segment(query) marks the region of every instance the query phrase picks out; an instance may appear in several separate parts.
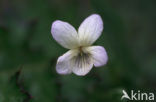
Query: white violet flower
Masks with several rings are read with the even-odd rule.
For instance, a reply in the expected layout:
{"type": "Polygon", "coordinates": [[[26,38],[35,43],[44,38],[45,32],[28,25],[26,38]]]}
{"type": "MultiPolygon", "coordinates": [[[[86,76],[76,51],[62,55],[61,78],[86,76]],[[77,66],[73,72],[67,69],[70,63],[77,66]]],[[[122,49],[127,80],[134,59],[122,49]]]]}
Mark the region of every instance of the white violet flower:
{"type": "Polygon", "coordinates": [[[105,49],[101,46],[91,46],[99,37],[101,34],[103,30],[103,22],[101,17],[97,14],[92,14],[92,15],[88,17],[83,21],[78,30],[78,33],[76,30],[73,26],[68,23],[63,21],[57,20],[52,23],[51,32],[54,39],[61,45],[65,48],[70,49],[70,50],[58,58],[56,67],[56,71],[60,74],[67,74],[74,73],[77,75],[82,76],[86,75],[92,68],[94,64],[95,67],[99,67],[106,64],[108,59],[108,57],[105,49]]]}

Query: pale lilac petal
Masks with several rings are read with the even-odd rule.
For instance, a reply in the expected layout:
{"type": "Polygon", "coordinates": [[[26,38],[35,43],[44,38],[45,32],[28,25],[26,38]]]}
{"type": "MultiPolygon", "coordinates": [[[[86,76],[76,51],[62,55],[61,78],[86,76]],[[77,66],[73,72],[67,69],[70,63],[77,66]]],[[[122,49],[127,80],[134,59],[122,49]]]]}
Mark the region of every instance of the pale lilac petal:
{"type": "Polygon", "coordinates": [[[70,49],[74,48],[78,46],[78,36],[77,32],[74,27],[69,24],[69,23],[58,20],[56,20],[56,21],[52,23],[51,32],[54,39],[61,45],[66,48],[70,49]]]}
{"type": "Polygon", "coordinates": [[[81,24],[78,30],[78,33],[81,46],[82,45],[90,45],[94,43],[99,37],[101,34],[103,30],[103,22],[101,17],[99,16],[101,15],[96,14],[92,14],[92,15],[86,18],[81,24]]]}
{"type": "Polygon", "coordinates": [[[57,73],[62,74],[70,74],[72,71],[72,67],[70,65],[70,60],[72,57],[72,51],[71,50],[67,52],[63,55],[58,58],[56,68],[57,73]]]}
{"type": "Polygon", "coordinates": [[[93,58],[93,62],[95,67],[99,67],[105,65],[107,62],[108,61],[108,57],[105,49],[103,48],[105,47],[99,46],[90,46],[92,47],[88,47],[87,49],[91,54],[93,58]]]}
{"type": "Polygon", "coordinates": [[[83,76],[89,73],[93,66],[93,64],[89,64],[91,65],[87,65],[81,68],[77,67],[74,67],[73,69],[73,73],[74,73],[79,76],[83,76]]]}
{"type": "Polygon", "coordinates": [[[91,68],[92,70],[93,65],[93,61],[90,55],[85,56],[79,55],[81,56],[78,56],[74,58],[73,57],[72,63],[73,69],[73,73],[74,73],[79,76],[83,76],[90,72],[91,68]]]}

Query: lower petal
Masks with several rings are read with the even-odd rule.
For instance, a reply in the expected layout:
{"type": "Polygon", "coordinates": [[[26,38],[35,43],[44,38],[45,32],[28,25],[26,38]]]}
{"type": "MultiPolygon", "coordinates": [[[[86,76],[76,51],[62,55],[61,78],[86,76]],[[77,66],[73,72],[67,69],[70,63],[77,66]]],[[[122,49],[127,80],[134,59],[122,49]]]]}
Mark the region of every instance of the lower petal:
{"type": "Polygon", "coordinates": [[[90,46],[92,47],[88,47],[87,49],[91,54],[93,58],[93,60],[94,66],[99,67],[105,65],[107,63],[108,59],[107,53],[105,49],[103,48],[105,47],[99,46],[90,46]]]}
{"type": "Polygon", "coordinates": [[[92,68],[93,66],[93,62],[91,57],[90,54],[86,53],[81,54],[83,53],[79,54],[75,57],[73,57],[72,61],[71,59],[73,68],[73,73],[77,74],[75,75],[83,76],[87,74],[92,68]]]}
{"type": "Polygon", "coordinates": [[[62,74],[70,74],[72,71],[70,64],[70,60],[72,55],[72,51],[71,50],[67,52],[63,55],[58,58],[56,68],[57,73],[62,74]]]}

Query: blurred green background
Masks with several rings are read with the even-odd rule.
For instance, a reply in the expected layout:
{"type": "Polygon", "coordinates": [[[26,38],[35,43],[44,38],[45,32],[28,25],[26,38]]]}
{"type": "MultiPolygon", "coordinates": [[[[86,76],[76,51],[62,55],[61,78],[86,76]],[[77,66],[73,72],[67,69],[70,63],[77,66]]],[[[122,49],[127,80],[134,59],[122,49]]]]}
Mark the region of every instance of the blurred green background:
{"type": "Polygon", "coordinates": [[[0,0],[0,102],[129,102],[125,100],[121,101],[122,91],[124,88],[128,93],[132,90],[141,90],[141,92],[156,92],[156,18],[156,0],[0,0]],[[104,46],[108,54],[109,58],[108,64],[100,68],[93,68],[90,73],[83,77],[77,76],[73,74],[67,75],[60,75],[56,73],[55,67],[57,58],[68,50],[60,46],[52,37],[50,31],[52,22],[59,19],[70,23],[76,28],[78,28],[82,21],[87,17],[94,13],[100,14],[104,22],[104,30],[101,37],[96,42],[94,45],[99,45],[104,46]]]}

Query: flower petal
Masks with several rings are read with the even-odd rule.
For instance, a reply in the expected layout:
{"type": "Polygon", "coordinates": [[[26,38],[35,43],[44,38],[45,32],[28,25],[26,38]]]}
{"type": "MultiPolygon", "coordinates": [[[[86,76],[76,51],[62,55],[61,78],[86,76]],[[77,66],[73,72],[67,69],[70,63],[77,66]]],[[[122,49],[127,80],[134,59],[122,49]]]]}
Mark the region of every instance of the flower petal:
{"type": "Polygon", "coordinates": [[[70,60],[72,56],[72,51],[71,50],[67,52],[63,55],[58,58],[56,67],[56,71],[60,74],[70,74],[72,71],[70,64],[70,60]]]}
{"type": "Polygon", "coordinates": [[[64,47],[70,49],[74,48],[78,46],[78,36],[77,32],[74,27],[69,24],[69,23],[58,20],[55,21],[55,23],[54,21],[51,28],[51,32],[54,39],[60,44],[64,47]]]}
{"type": "Polygon", "coordinates": [[[93,62],[91,57],[90,54],[85,53],[81,53],[79,54],[72,59],[71,62],[73,63],[71,63],[73,67],[73,73],[77,74],[75,75],[83,76],[87,74],[92,68],[93,66],[93,62]]]}
{"type": "Polygon", "coordinates": [[[82,46],[83,45],[90,45],[92,44],[98,39],[102,32],[103,28],[103,22],[101,17],[97,14],[94,14],[90,16],[85,19],[81,24],[78,30],[79,39],[82,46]]]}
{"type": "Polygon", "coordinates": [[[90,46],[92,47],[88,47],[87,49],[91,54],[93,58],[93,60],[94,66],[98,67],[102,66],[106,64],[108,60],[108,57],[105,49],[101,46],[90,46]]]}

